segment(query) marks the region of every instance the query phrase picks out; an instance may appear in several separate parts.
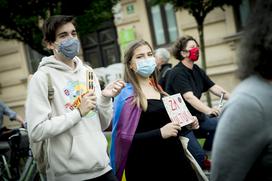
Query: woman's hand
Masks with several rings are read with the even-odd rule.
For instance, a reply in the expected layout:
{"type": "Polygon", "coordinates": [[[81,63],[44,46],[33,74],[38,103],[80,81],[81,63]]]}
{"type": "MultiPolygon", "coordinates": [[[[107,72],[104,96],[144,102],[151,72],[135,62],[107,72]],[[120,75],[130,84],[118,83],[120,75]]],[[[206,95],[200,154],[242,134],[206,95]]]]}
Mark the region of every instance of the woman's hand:
{"type": "Polygon", "coordinates": [[[170,123],[169,123],[164,126],[160,129],[161,133],[163,139],[166,139],[170,137],[176,137],[178,135],[178,131],[182,129],[181,128],[179,124],[177,123],[172,122],[170,123]]]}
{"type": "Polygon", "coordinates": [[[120,92],[125,86],[125,82],[121,80],[118,80],[113,82],[109,84],[108,84],[102,92],[102,95],[106,97],[113,97],[117,96],[120,92]]]}

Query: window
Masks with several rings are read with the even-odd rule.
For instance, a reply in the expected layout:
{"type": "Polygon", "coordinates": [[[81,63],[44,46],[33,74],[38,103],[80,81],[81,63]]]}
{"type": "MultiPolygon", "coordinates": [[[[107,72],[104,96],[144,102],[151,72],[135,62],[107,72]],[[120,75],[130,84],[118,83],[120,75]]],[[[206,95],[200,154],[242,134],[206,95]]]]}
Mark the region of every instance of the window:
{"type": "Polygon", "coordinates": [[[241,4],[239,6],[235,7],[234,8],[235,17],[236,21],[236,27],[238,32],[243,30],[243,29],[247,22],[248,17],[252,10],[255,4],[255,1],[257,0],[242,0],[241,4]]]}
{"type": "Polygon", "coordinates": [[[94,32],[82,38],[82,46],[83,50],[84,60],[90,63],[90,64],[93,68],[104,67],[108,66],[108,65],[120,62],[120,52],[117,40],[117,34],[113,21],[108,21],[110,22],[106,22],[99,28],[94,32]]]}
{"type": "Polygon", "coordinates": [[[147,1],[146,5],[151,29],[152,36],[154,47],[159,47],[168,44],[175,41],[178,37],[178,34],[176,22],[175,12],[172,5],[168,3],[164,5],[149,6],[148,1],[147,1]]]}

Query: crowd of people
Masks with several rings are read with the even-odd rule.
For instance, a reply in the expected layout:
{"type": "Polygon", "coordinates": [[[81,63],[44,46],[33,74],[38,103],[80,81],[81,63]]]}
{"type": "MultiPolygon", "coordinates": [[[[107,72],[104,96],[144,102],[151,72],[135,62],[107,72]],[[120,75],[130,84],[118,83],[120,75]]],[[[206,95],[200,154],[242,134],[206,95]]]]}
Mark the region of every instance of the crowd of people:
{"type": "MultiPolygon", "coordinates": [[[[112,82],[101,89],[99,81],[92,68],[84,64],[78,57],[80,46],[74,17],[62,15],[51,16],[43,25],[44,45],[52,52],[51,56],[42,58],[38,69],[32,77],[28,86],[28,92],[25,108],[25,118],[31,146],[42,142],[45,170],[44,175],[48,181],[60,180],[121,181],[124,176],[129,181],[162,180],[183,180],[187,181],[208,180],[200,171],[207,169],[206,160],[211,157],[211,181],[272,180],[272,133],[271,112],[272,104],[270,99],[272,95],[272,63],[270,59],[272,52],[272,27],[270,19],[272,12],[272,1],[257,1],[256,7],[244,32],[241,45],[241,54],[238,65],[238,72],[242,81],[231,94],[221,86],[216,84],[196,63],[199,58],[199,44],[193,36],[183,36],[177,39],[172,48],[160,48],[153,51],[151,46],[146,40],[137,40],[130,43],[124,53],[124,79],[112,82]],[[163,102],[163,98],[176,94],[180,94],[192,116],[188,126],[181,127],[178,123],[171,120],[163,102]],[[228,102],[224,107],[223,111],[217,107],[210,107],[201,100],[202,94],[208,91],[218,97],[222,96],[228,102]],[[112,130],[110,153],[107,152],[108,143],[103,133],[111,124],[112,130]],[[178,62],[173,68],[169,61],[171,57],[175,58],[178,62]],[[188,147],[182,144],[181,137],[186,137],[188,141],[188,147]],[[198,141],[199,136],[206,139],[203,146],[198,141]],[[188,152],[193,156],[188,158],[188,152]],[[49,99],[51,90],[53,93],[49,99]]],[[[18,120],[23,126],[24,120],[0,101],[0,112],[1,134],[4,130],[3,123],[3,115],[7,115],[12,120],[18,120]]]]}

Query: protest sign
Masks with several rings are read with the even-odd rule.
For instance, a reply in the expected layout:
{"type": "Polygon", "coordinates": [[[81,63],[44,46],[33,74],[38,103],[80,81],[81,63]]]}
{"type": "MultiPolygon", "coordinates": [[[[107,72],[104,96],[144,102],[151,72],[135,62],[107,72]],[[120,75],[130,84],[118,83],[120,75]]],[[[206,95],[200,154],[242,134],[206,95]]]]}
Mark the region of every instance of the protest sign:
{"type": "Polygon", "coordinates": [[[179,93],[177,94],[176,94],[162,98],[164,105],[171,120],[171,121],[179,123],[181,127],[182,127],[189,124],[193,122],[193,118],[186,105],[183,99],[179,93]]]}

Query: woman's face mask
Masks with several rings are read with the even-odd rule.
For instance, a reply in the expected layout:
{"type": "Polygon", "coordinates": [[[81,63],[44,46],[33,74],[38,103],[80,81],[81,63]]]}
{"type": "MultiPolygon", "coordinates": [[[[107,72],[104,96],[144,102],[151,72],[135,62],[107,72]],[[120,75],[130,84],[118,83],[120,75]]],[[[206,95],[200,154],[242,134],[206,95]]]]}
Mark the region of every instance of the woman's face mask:
{"type": "Polygon", "coordinates": [[[76,38],[70,38],[63,40],[63,41],[58,44],[57,43],[58,47],[57,52],[64,56],[66,59],[71,60],[77,55],[78,55],[80,48],[80,43],[78,39],[76,38]]]}
{"type": "Polygon", "coordinates": [[[188,52],[189,52],[189,57],[188,58],[193,61],[197,61],[199,57],[199,48],[197,47],[193,47],[195,48],[191,48],[188,52]]]}
{"type": "Polygon", "coordinates": [[[146,78],[150,76],[154,71],[156,66],[155,58],[153,57],[149,57],[149,58],[137,60],[136,63],[136,73],[137,73],[143,77],[147,77],[146,78]]]}

